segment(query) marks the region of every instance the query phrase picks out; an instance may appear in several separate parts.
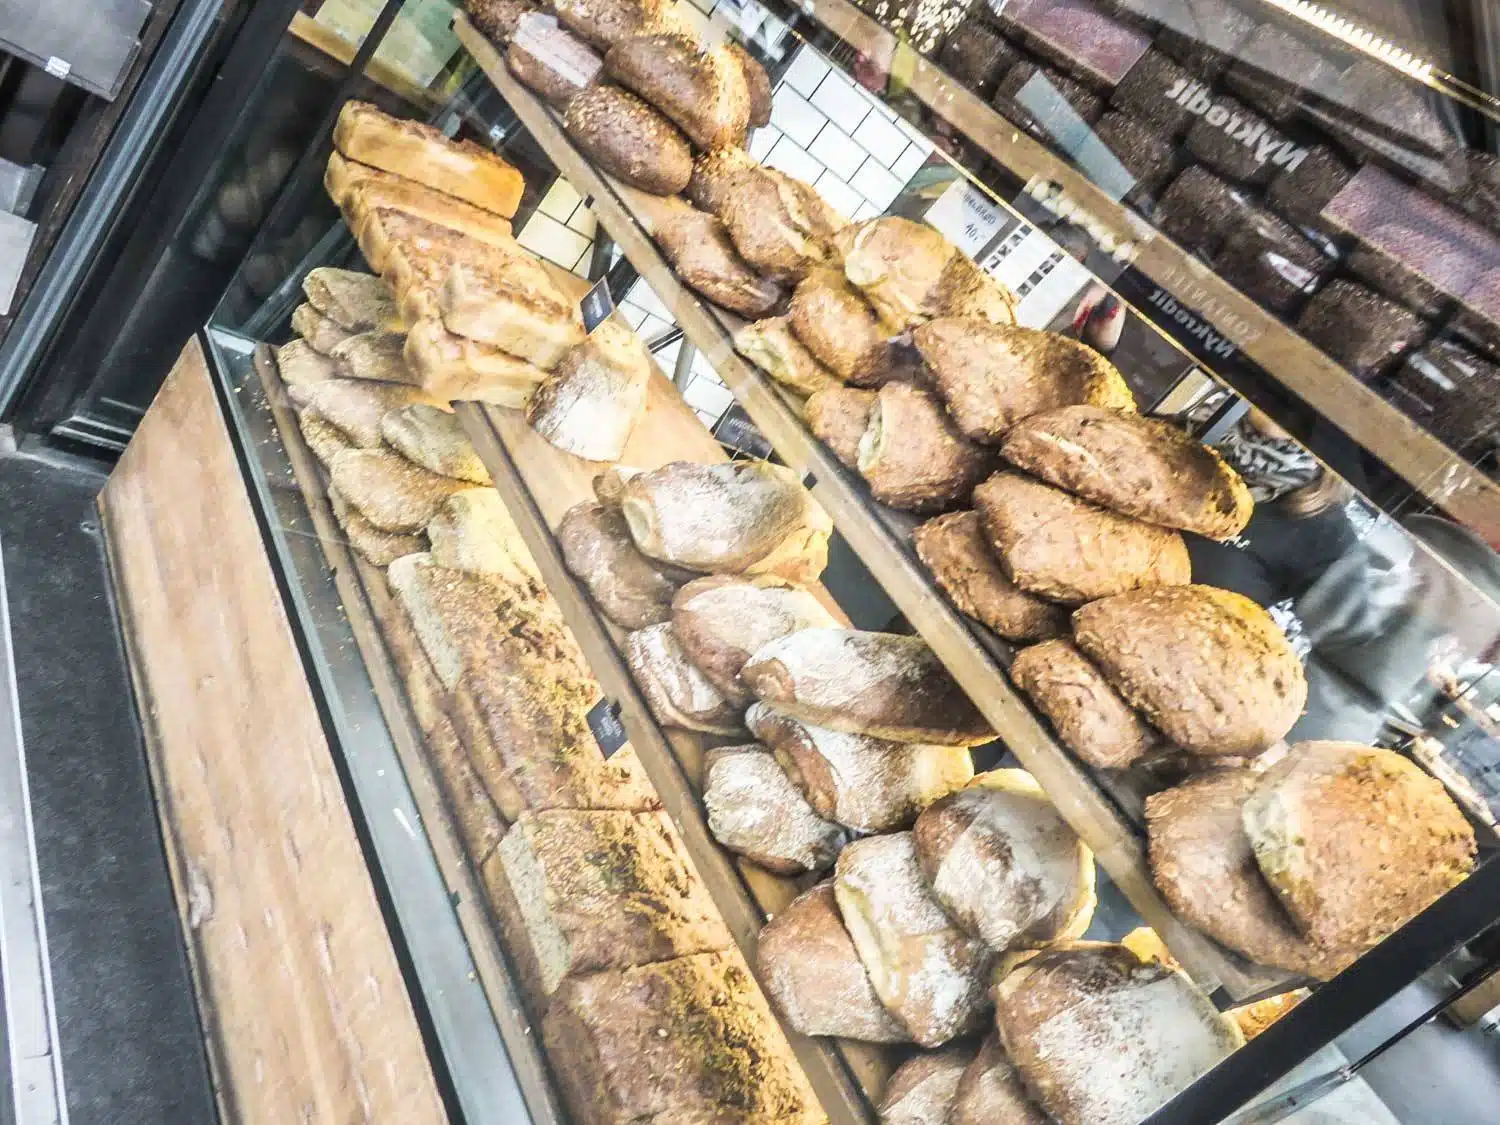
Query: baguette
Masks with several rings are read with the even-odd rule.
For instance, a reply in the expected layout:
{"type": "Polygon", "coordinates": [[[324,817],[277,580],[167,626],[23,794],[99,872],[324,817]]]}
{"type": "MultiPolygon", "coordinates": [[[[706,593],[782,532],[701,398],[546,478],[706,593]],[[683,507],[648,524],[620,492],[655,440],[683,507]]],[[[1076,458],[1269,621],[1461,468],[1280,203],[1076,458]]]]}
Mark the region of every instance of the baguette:
{"type": "MultiPolygon", "coordinates": [[[[494,213],[407,178],[346,159],[336,149],[330,154],[324,181],[329,196],[345,215],[351,230],[358,236],[361,224],[374,209],[383,208],[408,214],[483,241],[508,240],[512,234],[512,223],[494,213]]],[[[370,266],[378,272],[385,272],[375,261],[369,261],[370,266]]]]}
{"type": "Polygon", "coordinates": [[[389,449],[351,449],[336,455],[330,467],[331,480],[348,502],[375,527],[383,531],[411,535],[422,532],[452,494],[470,486],[462,482],[435,474],[412,463],[389,449]]]}
{"type": "Polygon", "coordinates": [[[372,331],[349,336],[330,349],[329,355],[337,364],[338,374],[342,377],[378,382],[409,384],[413,381],[406,367],[403,355],[405,337],[400,334],[383,331],[372,331]]]}
{"type": "Polygon", "coordinates": [[[733,336],[736,350],[788,389],[801,395],[811,395],[828,388],[840,386],[838,381],[800,342],[791,332],[788,317],[765,318],[746,324],[733,336]]]}
{"type": "Polygon", "coordinates": [[[672,196],[686,189],[692,174],[692,157],[688,141],[669,120],[636,96],[615,86],[595,86],[580,92],[569,101],[563,120],[564,129],[582,151],[605,171],[633,187],[655,195],[672,196]]]}
{"type": "Polygon", "coordinates": [[[335,457],[344,450],[354,448],[339,430],[321,418],[316,412],[309,409],[301,412],[298,419],[299,429],[310,450],[325,468],[330,468],[335,457]]]}
{"type": "Polygon", "coordinates": [[[644,414],[653,361],[638,335],[625,325],[606,320],[582,342],[570,349],[531,399],[527,413],[528,423],[552,445],[577,457],[595,461],[618,462],[635,427],[644,414]]]}
{"type": "Polygon", "coordinates": [[[330,482],[327,493],[330,506],[350,545],[361,556],[376,567],[386,567],[403,556],[425,550],[427,543],[425,536],[419,532],[410,534],[385,531],[375,526],[345,499],[340,489],[330,482]]]}
{"type": "Polygon", "coordinates": [[[491,346],[456,335],[448,331],[439,319],[426,319],[415,322],[408,333],[403,354],[407,371],[413,383],[438,398],[453,401],[481,401],[508,408],[524,408],[537,387],[546,377],[546,372],[535,365],[491,346]]]}
{"type": "Polygon", "coordinates": [[[914,529],[913,540],[918,556],[956,609],[1012,641],[1031,641],[1053,637],[1066,629],[1066,615],[1061,608],[1019,588],[1008,578],[985,537],[979,514],[972,510],[939,515],[914,529]]]}
{"type": "Polygon", "coordinates": [[[949,1121],[961,1079],[974,1057],[974,1047],[960,1044],[915,1054],[899,1066],[892,1075],[878,1107],[881,1125],[938,1125],[949,1121]]]}
{"type": "Polygon", "coordinates": [[[742,678],[757,698],[771,705],[774,710],[820,727],[895,741],[957,746],[979,745],[996,737],[988,724],[921,638],[843,629],[806,629],[761,647],[741,671],[742,678]]]}
{"type": "Polygon", "coordinates": [[[725,699],[687,657],[670,622],[646,627],[629,634],[626,641],[626,655],[631,671],[657,720],[664,725],[714,734],[733,735],[743,730],[742,711],[725,699]]]}
{"type": "Polygon", "coordinates": [[[400,324],[394,300],[387,286],[380,278],[373,275],[329,267],[318,267],[310,271],[303,280],[302,286],[308,300],[319,313],[350,333],[361,333],[394,329],[400,324]]]}
{"type": "Polygon", "coordinates": [[[1157,748],[1161,740],[1131,707],[1122,699],[1102,673],[1068,639],[1056,638],[1020,650],[1010,668],[1011,679],[1051,723],[1066,746],[1084,762],[1101,769],[1124,769],[1157,748]]]}
{"type": "Polygon", "coordinates": [[[784,294],[776,282],[755,272],[739,255],[720,219],[685,205],[672,211],[659,222],[655,236],[680,280],[713,303],[747,318],[758,319],[770,315],[781,304],[784,294]]]}
{"type": "Polygon", "coordinates": [[[412,405],[387,413],[381,421],[381,433],[389,445],[413,463],[438,475],[479,485],[493,484],[490,476],[454,414],[426,405],[412,405]]]}
{"type": "Polygon", "coordinates": [[[813,394],[806,403],[805,417],[811,433],[825,444],[844,467],[857,470],[860,442],[868,428],[876,403],[876,392],[837,386],[813,394]]]}
{"type": "Polygon", "coordinates": [[[997,1034],[992,1031],[984,1039],[978,1051],[960,1078],[950,1107],[947,1125],[1050,1125],[1049,1119],[1027,1094],[1018,1071],[1006,1056],[997,1034]]]}
{"type": "Polygon", "coordinates": [[[334,378],[338,371],[334,362],[304,339],[295,339],[275,349],[276,363],[282,382],[288,386],[304,386],[334,378]]]}
{"type": "Polygon", "coordinates": [[[506,54],[507,64],[518,80],[556,107],[564,108],[574,95],[598,82],[603,68],[603,60],[588,44],[561,27],[553,15],[532,11],[521,16],[506,54]]]}
{"type": "Polygon", "coordinates": [[[846,222],[810,186],[774,169],[752,165],[738,173],[727,188],[719,215],[738,253],[752,268],[778,281],[795,283],[805,278],[812,269],[837,263],[833,239],[846,222]]]}
{"type": "Polygon", "coordinates": [[[326,357],[338,345],[354,334],[320,312],[310,303],[305,302],[294,310],[291,320],[291,329],[304,339],[305,346],[326,357]]]}
{"type": "Polygon", "coordinates": [[[617,41],[605,55],[604,66],[610,78],[656,108],[678,127],[694,146],[705,151],[742,145],[749,122],[750,94],[742,64],[722,46],[702,51],[692,37],[679,34],[641,34],[617,41]]]}
{"type": "Polygon", "coordinates": [[[540,600],[544,586],[540,573],[517,528],[498,493],[491,488],[473,488],[456,492],[448,498],[427,526],[431,559],[435,566],[468,573],[492,577],[514,590],[532,593],[540,600]]]}
{"type": "Polygon", "coordinates": [[[393,118],[366,102],[350,101],[342,107],[334,133],[334,145],[345,158],[401,176],[456,197],[507,219],[514,215],[525,187],[520,172],[495,154],[467,140],[451,140],[433,127],[412,121],[393,118]]]}
{"type": "Polygon", "coordinates": [[[636,546],[618,506],[584,502],[569,509],[558,526],[557,538],[567,570],[583,581],[600,610],[613,622],[632,631],[671,620],[672,599],[683,582],[680,573],[664,568],[643,554],[636,546]]]}
{"type": "Polygon", "coordinates": [[[873,497],[888,506],[915,512],[941,511],[965,500],[994,467],[993,454],[968,440],[956,427],[934,395],[909,384],[888,382],[877,393],[868,426],[858,446],[857,468],[870,485],[873,497]]]}
{"type": "Polygon", "coordinates": [[[382,447],[381,421],[387,413],[413,404],[442,405],[437,399],[413,387],[339,378],[333,378],[305,384],[291,384],[287,390],[298,409],[313,411],[336,428],[356,447],[373,450],[382,447]]]}
{"type": "Polygon", "coordinates": [[[703,802],[711,834],[723,846],[773,873],[790,876],[822,871],[831,867],[847,836],[840,826],[818,816],[794,787],[779,764],[763,746],[747,745],[717,749],[709,753],[704,775],[703,802]]]}

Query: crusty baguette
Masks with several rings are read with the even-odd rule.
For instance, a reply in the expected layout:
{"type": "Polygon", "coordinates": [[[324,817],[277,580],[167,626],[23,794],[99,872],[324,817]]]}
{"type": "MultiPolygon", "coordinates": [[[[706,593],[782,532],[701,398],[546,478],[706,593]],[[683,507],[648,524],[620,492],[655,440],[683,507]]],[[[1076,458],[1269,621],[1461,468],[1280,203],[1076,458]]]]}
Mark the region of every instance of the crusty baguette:
{"type": "Polygon", "coordinates": [[[876,392],[840,386],[817,392],[809,398],[805,407],[805,417],[810,431],[829,448],[840,462],[848,468],[857,470],[860,442],[869,427],[870,419],[875,407],[876,392]]]}
{"type": "Polygon", "coordinates": [[[298,420],[300,431],[309,448],[314,455],[326,468],[330,467],[335,457],[346,449],[354,448],[342,432],[323,419],[312,409],[301,411],[298,420]]]}
{"type": "Polygon", "coordinates": [[[400,323],[395,303],[388,287],[379,277],[370,274],[331,267],[318,267],[310,271],[303,280],[302,287],[309,301],[317,311],[348,332],[359,333],[397,329],[400,323]]]}
{"type": "Polygon", "coordinates": [[[1026,1093],[1018,1071],[1006,1056],[997,1034],[990,1031],[958,1082],[946,1125],[1050,1125],[1048,1118],[1026,1093]]]}
{"type": "Polygon", "coordinates": [[[553,15],[533,10],[520,17],[506,53],[507,64],[516,78],[555,107],[564,108],[574,95],[599,81],[603,70],[603,59],[590,45],[561,26],[553,15]]]}
{"type": "Polygon", "coordinates": [[[311,303],[305,302],[292,311],[291,327],[314,352],[327,356],[338,345],[354,334],[320,312],[311,303]]]}
{"type": "Polygon", "coordinates": [[[449,139],[435,128],[417,122],[393,118],[366,102],[348,101],[341,110],[334,135],[335,148],[348,159],[396,174],[459,198],[507,219],[515,214],[524,188],[521,172],[495,154],[470,141],[449,139]]]}
{"type": "Polygon", "coordinates": [[[929,392],[906,383],[892,382],[879,388],[868,423],[858,448],[857,467],[877,501],[898,509],[917,512],[941,511],[965,500],[977,484],[992,472],[995,464],[992,452],[969,441],[955,426],[938,399],[929,392]]]}
{"type": "Polygon", "coordinates": [[[996,737],[989,725],[924,641],[916,637],[842,629],[806,629],[762,646],[740,672],[754,695],[777,711],[822,727],[896,741],[958,746],[978,745],[996,737]]]}
{"type": "Polygon", "coordinates": [[[1066,629],[1066,615],[1059,606],[1019,589],[1006,575],[987,540],[977,511],[962,511],[941,515],[914,528],[913,540],[918,556],[957,610],[983,623],[1005,638],[1018,641],[1039,640],[1057,635],[1066,629]]]}
{"type": "Polygon", "coordinates": [[[1284,736],[1300,716],[1307,697],[1307,682],[1298,656],[1268,613],[1259,605],[1237,593],[1198,584],[1140,590],[1096,601],[1074,612],[1074,641],[1123,697],[1180,748],[1208,756],[1254,756],[1284,736]]]}
{"type": "Polygon", "coordinates": [[[810,395],[827,388],[839,386],[839,382],[801,343],[791,332],[788,317],[782,316],[747,323],[734,334],[735,349],[788,389],[803,395],[810,395]]]}
{"type": "Polygon", "coordinates": [[[1254,502],[1241,476],[1214,451],[1168,421],[1094,406],[1081,405],[1060,408],[1025,418],[1008,431],[1000,453],[1004,458],[1032,475],[1104,507],[1153,523],[1223,540],[1239,534],[1251,518],[1254,502]]]}
{"type": "Polygon", "coordinates": [[[1088,764],[1103,769],[1123,768],[1145,756],[1161,742],[1146,722],[1122,699],[1102,673],[1066,638],[1055,638],[1020,650],[1009,672],[1013,681],[1048,719],[1066,746],[1088,764]]]}
{"type": "Polygon", "coordinates": [[[1186,584],[1190,579],[1190,559],[1181,534],[1097,507],[1053,487],[1009,471],[998,472],[973,490],[973,503],[981,517],[988,540],[1007,576],[1022,590],[1067,604],[1077,604],[1141,588],[1186,584]]]}
{"type": "Polygon", "coordinates": [[[432,562],[439,567],[494,577],[519,593],[541,595],[544,585],[539,571],[516,526],[498,493],[493,488],[473,488],[456,492],[447,499],[427,527],[432,562]]]}
{"type": "Polygon", "coordinates": [[[610,78],[649,103],[676,125],[698,149],[706,151],[743,144],[749,120],[750,96],[743,65],[722,46],[702,51],[693,37],[669,33],[631,36],[614,44],[605,55],[604,66],[610,78]]]}
{"type": "Polygon", "coordinates": [[[630,92],[611,86],[594,86],[579,92],[568,103],[563,122],[565,130],[578,147],[605,171],[633,187],[655,195],[670,196],[685,190],[692,176],[692,156],[688,141],[668,119],[630,92]]]}
{"type": "Polygon", "coordinates": [[[626,654],[630,669],[657,720],[664,725],[714,734],[733,735],[743,730],[742,711],[726,700],[686,656],[671,624],[666,622],[631,632],[626,641],[626,654]]]}
{"type": "Polygon", "coordinates": [[[721,845],[776,874],[791,876],[823,871],[831,867],[847,836],[842,827],[815,814],[775,759],[763,746],[749,744],[712,750],[706,759],[702,797],[710,832],[721,845]]]}
{"type": "Polygon", "coordinates": [[[421,532],[401,533],[386,531],[376,526],[346,500],[336,484],[330,483],[327,492],[330,505],[349,543],[358,554],[377,567],[387,567],[397,559],[426,549],[427,539],[421,532]]]}
{"type": "Polygon", "coordinates": [[[670,621],[672,600],[682,582],[681,576],[644,555],[635,544],[619,506],[583,502],[566,511],[557,529],[557,540],[568,570],[584,582],[601,611],[612,621],[630,630],[670,621]]]}
{"type": "Polygon", "coordinates": [[[805,1035],[826,1036],[880,1043],[909,1042],[905,1029],[884,1007],[840,918],[831,878],[802,893],[767,923],[758,937],[756,968],[771,1001],[789,1027],[805,1035]]]}
{"type": "Polygon", "coordinates": [[[771,315],[780,304],[784,295],[778,283],[756,272],[739,256],[720,218],[684,205],[671,211],[658,222],[655,236],[680,280],[713,303],[747,318],[757,319],[771,315]]]}
{"type": "Polygon", "coordinates": [[[740,256],[753,268],[777,280],[796,284],[815,268],[837,263],[834,237],[845,224],[845,219],[834,211],[813,188],[773,168],[751,165],[736,174],[726,191],[719,214],[740,256]]]}
{"type": "Polygon", "coordinates": [[[413,381],[406,367],[403,355],[405,335],[381,330],[375,330],[348,336],[330,349],[328,356],[336,362],[340,377],[382,382],[409,384],[413,381]]]}
{"type": "Polygon", "coordinates": [[[275,349],[276,366],[283,382],[288,386],[309,384],[323,381],[336,377],[337,365],[306,339],[294,339],[275,349]]]}
{"type": "Polygon", "coordinates": [[[401,385],[341,378],[334,378],[308,383],[289,384],[289,395],[300,410],[311,409],[342,432],[351,443],[363,449],[378,449],[384,444],[379,424],[388,412],[413,404],[443,405],[440,401],[415,388],[401,385]]]}
{"type": "Polygon", "coordinates": [[[975,1053],[973,1045],[959,1044],[912,1055],[893,1072],[878,1107],[881,1125],[938,1125],[949,1121],[959,1084],[975,1053]]]}
{"type": "Polygon", "coordinates": [[[654,363],[639,336],[625,324],[607,320],[583,341],[569,350],[532,397],[526,416],[532,427],[555,447],[585,460],[615,462],[623,456],[629,438],[646,410],[647,391],[654,363]]]}
{"type": "Polygon", "coordinates": [[[438,318],[418,320],[409,330],[403,354],[411,382],[438,398],[453,401],[480,401],[510,408],[524,408],[547,373],[535,365],[494,347],[450,333],[438,318]]]}

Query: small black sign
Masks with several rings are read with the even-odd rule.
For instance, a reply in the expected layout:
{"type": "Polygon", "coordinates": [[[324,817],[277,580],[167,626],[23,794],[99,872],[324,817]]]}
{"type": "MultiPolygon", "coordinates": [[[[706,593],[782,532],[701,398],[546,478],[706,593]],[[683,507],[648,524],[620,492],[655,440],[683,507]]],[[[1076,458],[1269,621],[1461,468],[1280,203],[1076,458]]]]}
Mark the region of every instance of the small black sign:
{"type": "Polygon", "coordinates": [[[816,487],[817,481],[816,475],[812,469],[808,469],[802,476],[802,485],[806,490],[810,491],[816,487]]]}
{"type": "Polygon", "coordinates": [[[714,435],[721,445],[735,452],[759,459],[769,458],[773,450],[772,445],[752,422],[739,403],[732,403],[719,419],[713,430],[714,435]]]}
{"type": "Polygon", "coordinates": [[[585,329],[590,334],[614,313],[615,305],[609,287],[607,278],[602,278],[591,287],[579,304],[585,329]]]}
{"type": "Polygon", "coordinates": [[[620,703],[606,698],[601,700],[591,708],[587,715],[588,725],[605,758],[608,759],[628,741],[628,736],[620,718],[620,703]]]}

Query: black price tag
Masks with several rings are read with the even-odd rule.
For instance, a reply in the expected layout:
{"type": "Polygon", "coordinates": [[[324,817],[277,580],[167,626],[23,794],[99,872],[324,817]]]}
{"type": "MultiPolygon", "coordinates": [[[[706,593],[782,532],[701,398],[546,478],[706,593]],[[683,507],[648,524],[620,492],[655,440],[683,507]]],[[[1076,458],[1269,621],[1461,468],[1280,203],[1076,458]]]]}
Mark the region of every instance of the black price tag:
{"type": "Polygon", "coordinates": [[[614,313],[615,305],[609,287],[607,278],[602,278],[591,287],[580,303],[580,308],[585,330],[590,334],[614,313]]]}
{"type": "Polygon", "coordinates": [[[601,700],[591,708],[587,715],[587,721],[593,735],[605,758],[608,759],[628,741],[628,736],[620,718],[620,703],[606,698],[601,700]]]}
{"type": "Polygon", "coordinates": [[[723,414],[712,431],[720,444],[736,452],[759,459],[768,458],[773,451],[772,445],[754,425],[739,403],[733,403],[723,414]]]}
{"type": "Polygon", "coordinates": [[[802,485],[806,490],[811,491],[817,485],[817,479],[816,475],[812,469],[808,469],[803,475],[802,480],[802,485]]]}

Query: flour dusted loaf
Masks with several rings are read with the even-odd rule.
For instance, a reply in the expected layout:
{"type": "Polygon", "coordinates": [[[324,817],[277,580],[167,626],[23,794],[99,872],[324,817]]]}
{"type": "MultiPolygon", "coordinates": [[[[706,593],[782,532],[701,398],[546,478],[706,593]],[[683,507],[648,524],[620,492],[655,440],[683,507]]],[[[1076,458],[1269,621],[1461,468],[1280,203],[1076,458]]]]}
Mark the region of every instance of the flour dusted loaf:
{"type": "Polygon", "coordinates": [[[924,641],[916,637],[842,629],[808,629],[767,644],[742,669],[741,676],[756,697],[777,711],[823,727],[890,740],[956,746],[978,745],[994,738],[992,729],[924,641]]]}
{"type": "Polygon", "coordinates": [[[713,303],[747,318],[758,319],[772,314],[782,302],[784,295],[778,283],[756,272],[739,256],[720,218],[684,205],[670,211],[657,225],[655,236],[680,280],[713,303]]]}
{"type": "Polygon", "coordinates": [[[387,413],[381,420],[381,433],[390,446],[417,465],[439,475],[480,485],[492,484],[491,478],[454,414],[428,405],[414,404],[387,413]]]}
{"type": "Polygon", "coordinates": [[[510,828],[493,857],[485,882],[497,893],[497,912],[510,954],[516,959],[526,994],[540,1011],[566,977],[727,949],[733,941],[689,860],[666,814],[611,811],[553,810],[524,814],[510,828]]]}
{"type": "Polygon", "coordinates": [[[826,562],[827,541],[832,529],[831,520],[815,502],[792,470],[765,462],[752,461],[712,464],[678,461],[632,477],[624,485],[621,508],[636,544],[645,554],[670,565],[703,572],[773,573],[797,583],[814,581],[826,562]]]}
{"type": "Polygon", "coordinates": [[[878,501],[898,509],[919,512],[941,511],[963,501],[994,468],[993,453],[969,441],[954,424],[935,395],[909,384],[893,382],[882,386],[876,396],[867,427],[858,447],[857,466],[878,501]]]}
{"type": "Polygon", "coordinates": [[[672,600],[683,581],[681,574],[664,568],[637,549],[624,518],[617,506],[585,502],[568,509],[557,529],[557,538],[568,570],[583,581],[602,612],[614,622],[630,630],[670,621],[672,600]]]}
{"type": "Polygon", "coordinates": [[[745,707],[752,696],[739,674],[751,656],[767,643],[807,628],[837,626],[837,621],[810,592],[773,577],[747,579],[733,576],[714,576],[697,579],[682,587],[673,598],[671,619],[677,638],[688,658],[732,705],[745,707]]]}
{"type": "Polygon", "coordinates": [[[328,355],[333,348],[354,334],[321,313],[310,303],[305,302],[294,309],[291,321],[292,330],[304,339],[305,345],[321,355],[328,355]]]}
{"type": "Polygon", "coordinates": [[[1472,826],[1438,781],[1395,752],[1352,743],[1324,741],[1300,743],[1261,776],[1244,804],[1243,821],[1259,868],[1304,932],[1320,946],[1358,954],[1383,939],[1463,879],[1473,867],[1476,844],[1472,826]]]}
{"type": "Polygon", "coordinates": [[[348,332],[359,333],[384,329],[389,330],[399,325],[399,318],[393,297],[386,283],[374,275],[331,267],[319,267],[311,270],[303,280],[302,286],[308,300],[317,311],[348,332]]]}
{"type": "Polygon", "coordinates": [[[1066,613],[1058,606],[1020,589],[1006,575],[985,537],[978,512],[962,511],[939,516],[914,528],[913,540],[918,556],[958,611],[986,625],[1009,640],[1026,641],[1052,637],[1066,629],[1066,613]]]}
{"type": "Polygon", "coordinates": [[[337,429],[353,444],[363,449],[376,450],[384,443],[379,427],[386,413],[414,404],[443,405],[431,396],[415,388],[393,384],[383,384],[343,378],[331,378],[308,383],[293,383],[288,386],[288,394],[299,410],[311,410],[337,429]]]}
{"type": "Polygon", "coordinates": [[[516,526],[499,495],[493,488],[472,488],[457,492],[448,498],[427,526],[432,562],[439,567],[494,577],[516,591],[534,591],[540,600],[544,587],[539,571],[516,526]]]}
{"type": "Polygon", "coordinates": [[[678,127],[693,145],[704,152],[743,144],[750,113],[750,95],[743,65],[724,45],[703,51],[689,34],[670,33],[637,35],[614,43],[603,60],[609,77],[651,104],[678,127]]]}
{"type": "Polygon", "coordinates": [[[1265,609],[1239,594],[1202,584],[1139,590],[1096,601],[1074,612],[1074,641],[1118,691],[1173,743],[1185,750],[1209,756],[1249,756],[1259,753],[1284,736],[1300,716],[1307,697],[1307,684],[1299,658],[1265,609]]]}
{"type": "Polygon", "coordinates": [[[409,383],[413,381],[406,370],[403,353],[405,339],[403,334],[377,330],[350,335],[331,347],[327,355],[336,362],[339,376],[380,382],[409,383]]]}
{"type": "Polygon", "coordinates": [[[407,333],[403,354],[410,381],[437,398],[449,401],[479,401],[514,409],[524,409],[535,390],[546,378],[546,372],[536,365],[494,347],[449,332],[438,318],[418,320],[407,333]]]}
{"type": "Polygon", "coordinates": [[[734,334],[735,349],[784,386],[798,394],[809,395],[828,388],[839,386],[839,382],[803,345],[791,330],[789,319],[784,316],[764,319],[746,324],[734,334]]]}
{"type": "Polygon", "coordinates": [[[574,1120],[595,1125],[630,1125],[708,1122],[743,1125],[820,1125],[827,1120],[742,957],[732,950],[570,979],[560,987],[542,1022],[547,1057],[567,1061],[556,1069],[564,1100],[574,1120]]]}
{"type": "Polygon", "coordinates": [[[648,386],[653,367],[652,358],[638,335],[625,325],[606,320],[583,341],[569,350],[532,398],[526,415],[532,427],[556,448],[588,460],[612,462],[620,459],[632,432],[645,412],[648,386]]]}
{"type": "Polygon", "coordinates": [[[1105,769],[1124,768],[1149,753],[1161,740],[1120,696],[1105,677],[1067,638],[1057,638],[1024,648],[1016,656],[1009,671],[1012,680],[1050,722],[1066,746],[1089,765],[1105,769]]]}
{"type": "Polygon", "coordinates": [[[825,444],[840,462],[848,468],[857,469],[860,443],[867,429],[876,403],[876,392],[837,385],[813,394],[805,404],[805,418],[812,434],[825,444]]]}
{"type": "Polygon", "coordinates": [[[336,485],[329,483],[327,493],[329,504],[351,547],[374,566],[383,567],[406,555],[427,549],[427,538],[420,533],[405,534],[385,531],[375,526],[347,501],[336,485]]]}
{"type": "Polygon", "coordinates": [[[1062,408],[1026,417],[1007,432],[1001,451],[1003,458],[1031,474],[1103,507],[1153,523],[1223,540],[1240,534],[1251,517],[1254,502],[1241,476],[1214,451],[1168,421],[1094,406],[1081,405],[1062,408]]]}
{"type": "Polygon", "coordinates": [[[860,832],[882,832],[909,827],[925,807],[969,782],[974,772],[969,752],[962,747],[902,743],[812,726],[790,716],[780,714],[758,702],[747,710],[744,720],[754,736],[771,749],[785,773],[818,815],[860,832]]]}
{"type": "Polygon", "coordinates": [[[842,380],[856,387],[877,387],[893,379],[908,380],[914,375],[910,364],[903,364],[901,352],[892,344],[892,333],[838,269],[814,269],[797,285],[788,308],[793,331],[810,352],[842,380]]]}
{"type": "Polygon", "coordinates": [[[1243,809],[1260,776],[1247,769],[1215,771],[1146,798],[1146,823],[1153,880],[1175,913],[1223,944],[1255,962],[1322,979],[1331,979],[1356,953],[1322,949],[1303,936],[1262,875],[1243,824],[1243,809]]]}
{"type": "Polygon", "coordinates": [[[422,532],[451,494],[470,486],[463,482],[429,472],[389,449],[351,449],[337,454],[330,467],[331,480],[345,499],[374,526],[383,531],[412,535],[422,532]]]}
{"type": "Polygon", "coordinates": [[[687,139],[661,114],[630,92],[613,86],[596,86],[578,93],[569,101],[563,124],[570,137],[602,169],[631,186],[655,195],[673,195],[686,189],[692,174],[692,156],[687,139]]]}
{"type": "Polygon", "coordinates": [[[1241,1033],[1184,974],[1155,962],[1144,962],[1122,945],[1079,943],[1041,952],[1003,977],[995,987],[996,1023],[1003,1046],[1041,1107],[1061,1125],[1134,1125],[1243,1044],[1241,1033]]]}
{"type": "Polygon", "coordinates": [[[817,815],[793,785],[778,762],[765,747],[749,744],[713,750],[707,755],[702,796],[710,832],[721,845],[772,872],[790,876],[823,871],[831,867],[847,836],[842,827],[817,815]]]}
{"type": "Polygon", "coordinates": [[[1181,534],[1093,506],[1058,489],[1007,470],[993,475],[974,489],[973,500],[1000,565],[1019,589],[1066,604],[1076,604],[1143,587],[1178,585],[1190,582],[1190,560],[1181,534]]]}
{"type": "Polygon", "coordinates": [[[341,110],[333,137],[337,150],[348,159],[408,178],[506,218],[514,215],[525,187],[520,172],[495,154],[468,140],[451,140],[430,125],[393,118],[366,102],[348,101],[341,110]]]}
{"type": "Polygon", "coordinates": [[[913,339],[941,396],[961,431],[976,442],[998,444],[1016,423],[1036,413],[1071,404],[1087,404],[1124,411],[1135,410],[1133,396],[1119,371],[1099,353],[1075,340],[1052,333],[1006,324],[990,324],[970,319],[940,317],[914,330],[913,339]]]}
{"type": "Polygon", "coordinates": [[[959,1081],[947,1120],[948,1125],[1050,1125],[1046,1116],[1027,1094],[1017,1070],[1007,1057],[996,1033],[991,1032],[984,1039],[959,1081]]]}
{"type": "Polygon", "coordinates": [[[881,1125],[930,1125],[949,1122],[959,1083],[976,1053],[971,1045],[961,1044],[915,1054],[902,1063],[892,1074],[878,1108],[881,1125]]]}
{"type": "Polygon", "coordinates": [[[551,5],[561,23],[602,52],[606,52],[615,44],[633,36],[649,33],[662,28],[665,0],[562,0],[551,5]]]}
{"type": "Polygon", "coordinates": [[[665,725],[715,734],[733,735],[743,729],[742,710],[727,701],[686,656],[671,624],[667,622],[634,631],[626,639],[626,654],[631,671],[656,718],[665,725]]]}
{"type": "Polygon", "coordinates": [[[928,890],[910,832],[870,837],[847,845],[835,866],[835,892],[840,914],[879,998],[919,1045],[936,1047],[980,1027],[989,1009],[988,976],[992,956],[983,944],[957,929],[928,890]]]}
{"type": "Polygon", "coordinates": [[[518,80],[556,107],[565,107],[574,95],[598,82],[603,69],[603,59],[591,46],[559,25],[555,15],[533,11],[520,17],[506,53],[507,64],[518,80]]]}
{"type": "Polygon", "coordinates": [[[1093,855],[1058,814],[1031,775],[1020,769],[1003,769],[980,774],[967,786],[932,803],[917,819],[913,834],[917,854],[934,896],[958,925],[994,950],[1043,946],[1081,936],[1091,922],[1096,901],[1093,855]]]}
{"type": "Polygon", "coordinates": [[[751,164],[733,177],[718,212],[740,256],[753,268],[777,280],[794,283],[805,277],[811,269],[837,262],[833,238],[845,222],[812,187],[774,169],[751,164]]]}
{"type": "Polygon", "coordinates": [[[878,1043],[908,1042],[910,1038],[900,1023],[883,1007],[840,916],[831,878],[802,893],[765,925],[758,938],[756,968],[769,997],[786,1024],[802,1034],[836,1037],[878,1043]]]}

